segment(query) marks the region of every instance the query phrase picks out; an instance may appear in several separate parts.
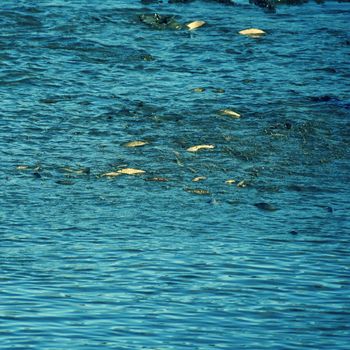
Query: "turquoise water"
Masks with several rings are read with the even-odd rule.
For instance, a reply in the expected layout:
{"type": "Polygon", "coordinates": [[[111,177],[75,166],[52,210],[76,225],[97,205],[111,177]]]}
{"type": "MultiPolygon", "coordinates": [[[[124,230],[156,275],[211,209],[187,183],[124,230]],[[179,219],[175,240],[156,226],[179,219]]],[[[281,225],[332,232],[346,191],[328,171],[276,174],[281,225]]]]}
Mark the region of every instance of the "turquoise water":
{"type": "Polygon", "coordinates": [[[241,0],[235,7],[200,0],[187,4],[166,4],[143,5],[138,1],[28,1],[4,1],[0,6],[0,191],[0,349],[147,349],[151,350],[214,349],[348,349],[350,336],[349,178],[350,38],[348,28],[350,4],[331,2],[280,7],[272,14],[241,0]],[[173,14],[181,24],[201,19],[208,23],[197,31],[152,29],[137,19],[141,13],[173,14]],[[262,28],[267,34],[259,39],[239,35],[238,31],[252,27],[262,28]],[[128,167],[146,171],[141,175],[102,176],[128,167]],[[217,112],[229,108],[242,115],[236,119],[217,112]],[[205,144],[215,146],[192,154],[187,148],[205,144]],[[147,143],[141,147],[125,147],[125,143],[140,140],[147,143]]]}

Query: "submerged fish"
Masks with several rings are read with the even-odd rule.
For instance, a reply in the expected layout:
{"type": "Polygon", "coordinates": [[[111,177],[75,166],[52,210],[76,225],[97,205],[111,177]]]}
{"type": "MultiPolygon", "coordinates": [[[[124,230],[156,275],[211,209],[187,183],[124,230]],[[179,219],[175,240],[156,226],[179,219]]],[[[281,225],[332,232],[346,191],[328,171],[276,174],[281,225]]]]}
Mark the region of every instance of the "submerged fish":
{"type": "Polygon", "coordinates": [[[223,109],[219,111],[220,114],[229,116],[236,119],[240,118],[241,116],[240,114],[232,110],[228,109],[223,109]]]}
{"type": "Polygon", "coordinates": [[[259,202],[261,203],[256,203],[253,205],[259,209],[266,211],[274,211],[278,210],[275,206],[269,203],[263,202],[259,202]]]}
{"type": "Polygon", "coordinates": [[[186,150],[189,152],[196,152],[200,150],[208,149],[212,149],[216,147],[214,145],[210,145],[204,144],[206,145],[199,145],[190,147],[186,150]]]}
{"type": "Polygon", "coordinates": [[[131,168],[126,168],[119,170],[105,173],[100,176],[103,177],[115,177],[121,175],[138,175],[146,173],[144,170],[137,169],[131,168]]]}
{"type": "Polygon", "coordinates": [[[122,145],[125,147],[130,147],[128,148],[136,147],[140,147],[148,144],[148,142],[144,141],[132,141],[128,142],[122,145]]]}
{"type": "Polygon", "coordinates": [[[193,30],[198,28],[201,27],[207,23],[204,21],[195,21],[191,22],[185,25],[187,26],[189,30],[193,30]]]}
{"type": "Polygon", "coordinates": [[[170,15],[161,15],[157,13],[153,14],[143,14],[139,16],[140,21],[145,24],[155,29],[167,29],[178,30],[183,28],[183,25],[179,23],[176,21],[174,16],[170,15]]]}
{"type": "Polygon", "coordinates": [[[266,32],[260,29],[254,28],[250,28],[248,29],[247,29],[239,31],[239,34],[248,36],[253,37],[259,37],[266,34],[266,32]]]}

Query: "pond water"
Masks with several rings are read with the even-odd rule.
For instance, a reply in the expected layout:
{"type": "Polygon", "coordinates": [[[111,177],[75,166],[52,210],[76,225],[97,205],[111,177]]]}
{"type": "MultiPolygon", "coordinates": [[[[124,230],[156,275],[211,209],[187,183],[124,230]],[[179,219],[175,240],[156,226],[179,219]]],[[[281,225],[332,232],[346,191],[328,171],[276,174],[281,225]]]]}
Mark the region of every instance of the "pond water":
{"type": "Polygon", "coordinates": [[[3,2],[0,6],[0,186],[0,322],[1,349],[147,349],[151,350],[214,349],[348,349],[350,336],[350,225],[349,218],[350,72],[349,3],[327,2],[319,6],[312,1],[302,6],[280,6],[273,14],[242,0],[235,6],[200,0],[185,4],[143,4],[139,1],[55,0],[3,2]],[[193,31],[157,29],[140,22],[139,15],[156,13],[171,15],[181,24],[203,19],[207,24],[193,31]],[[240,30],[253,27],[267,32],[258,39],[237,34],[240,30]],[[138,175],[103,176],[127,168],[145,171],[138,175]],[[208,144],[211,148],[189,153],[188,147],[208,144]],[[237,112],[240,119],[220,113],[225,108],[237,112]],[[130,141],[145,141],[142,147],[126,147],[130,141]]]}

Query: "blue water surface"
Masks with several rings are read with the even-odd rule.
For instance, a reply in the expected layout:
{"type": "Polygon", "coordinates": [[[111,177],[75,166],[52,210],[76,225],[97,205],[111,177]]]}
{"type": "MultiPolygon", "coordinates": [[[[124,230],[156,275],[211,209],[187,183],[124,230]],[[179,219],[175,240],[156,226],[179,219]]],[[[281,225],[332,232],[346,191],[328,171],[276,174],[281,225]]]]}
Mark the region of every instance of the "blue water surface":
{"type": "Polygon", "coordinates": [[[349,3],[328,2],[319,5],[311,1],[302,6],[280,6],[273,14],[242,0],[234,7],[211,1],[195,1],[188,4],[143,4],[139,1],[123,0],[21,0],[1,2],[0,9],[0,309],[0,349],[68,349],[173,350],[244,349],[349,350],[350,332],[350,226],[349,219],[350,73],[349,3]],[[157,29],[140,22],[138,15],[157,13],[174,16],[180,24],[203,19],[206,25],[194,31],[157,29]],[[253,27],[263,29],[267,34],[256,39],[237,34],[240,30],[253,27]],[[146,171],[139,175],[103,176],[127,168],[146,171]],[[215,147],[197,152],[187,152],[188,147],[205,144],[215,147]],[[236,119],[218,112],[228,108],[242,115],[236,119]],[[145,141],[144,147],[125,147],[129,141],[145,141]]]}

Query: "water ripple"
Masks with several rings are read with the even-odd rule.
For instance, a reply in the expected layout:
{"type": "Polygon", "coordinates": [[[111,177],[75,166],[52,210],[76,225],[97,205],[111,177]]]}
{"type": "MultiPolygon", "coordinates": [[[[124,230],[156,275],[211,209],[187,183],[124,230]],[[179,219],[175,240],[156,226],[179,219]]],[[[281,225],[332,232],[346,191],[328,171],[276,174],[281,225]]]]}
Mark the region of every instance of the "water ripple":
{"type": "Polygon", "coordinates": [[[349,112],[348,59],[349,52],[348,3],[327,2],[322,5],[280,6],[274,15],[242,1],[230,8],[215,1],[194,1],[187,4],[143,3],[139,1],[42,1],[38,4],[25,0],[2,5],[0,12],[0,152],[1,156],[0,237],[1,287],[0,319],[1,349],[169,349],[321,349],[348,350],[350,290],[349,252],[349,112]],[[181,23],[204,19],[208,24],[195,31],[153,30],[138,21],[140,13],[174,14],[181,23]],[[268,34],[258,40],[236,34],[239,30],[251,27],[263,28],[268,34]],[[103,174],[131,167],[147,171],[144,175],[107,177],[103,174]],[[185,151],[196,144],[216,146],[198,153],[185,151]],[[242,116],[236,120],[219,112],[229,108],[242,116]],[[125,147],[129,141],[145,141],[142,147],[125,147]]]}

